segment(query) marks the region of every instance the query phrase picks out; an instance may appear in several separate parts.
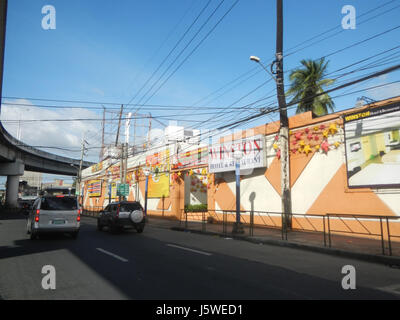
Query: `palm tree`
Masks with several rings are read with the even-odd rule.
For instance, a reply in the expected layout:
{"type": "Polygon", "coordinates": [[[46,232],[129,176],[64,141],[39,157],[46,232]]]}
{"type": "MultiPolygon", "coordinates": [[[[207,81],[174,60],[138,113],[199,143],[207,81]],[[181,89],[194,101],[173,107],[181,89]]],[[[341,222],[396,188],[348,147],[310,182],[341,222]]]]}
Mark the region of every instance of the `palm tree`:
{"type": "Polygon", "coordinates": [[[327,69],[328,62],[325,62],[324,58],[317,60],[302,60],[301,63],[305,68],[301,67],[291,72],[290,77],[291,84],[289,89],[286,94],[293,97],[292,102],[298,101],[296,113],[300,113],[308,111],[312,111],[315,115],[319,116],[327,114],[330,111],[334,111],[334,103],[329,95],[324,92],[324,87],[333,84],[335,80],[333,79],[324,79],[327,69]]]}

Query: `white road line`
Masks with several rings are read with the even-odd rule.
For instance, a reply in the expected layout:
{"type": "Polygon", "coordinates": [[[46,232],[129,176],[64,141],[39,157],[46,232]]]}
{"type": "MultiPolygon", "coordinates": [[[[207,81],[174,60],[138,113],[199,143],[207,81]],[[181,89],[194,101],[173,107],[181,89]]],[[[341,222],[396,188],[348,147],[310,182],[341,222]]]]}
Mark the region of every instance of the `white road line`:
{"type": "Polygon", "coordinates": [[[183,247],[171,244],[167,244],[167,246],[168,246],[180,249],[189,251],[205,255],[210,256],[213,254],[209,253],[193,249],[183,247]]]}
{"type": "Polygon", "coordinates": [[[99,251],[109,255],[123,262],[128,262],[128,260],[124,258],[112,253],[105,250],[101,248],[95,248],[99,251]]]}
{"type": "Polygon", "coordinates": [[[387,292],[398,295],[400,295],[400,284],[394,284],[396,285],[391,285],[384,287],[376,288],[379,290],[387,292]]]}

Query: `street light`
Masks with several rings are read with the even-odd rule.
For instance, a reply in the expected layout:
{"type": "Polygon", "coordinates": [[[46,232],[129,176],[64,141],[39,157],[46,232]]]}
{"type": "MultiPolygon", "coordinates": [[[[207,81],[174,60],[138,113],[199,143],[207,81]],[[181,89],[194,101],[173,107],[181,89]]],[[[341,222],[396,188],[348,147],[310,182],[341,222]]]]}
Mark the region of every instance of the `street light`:
{"type": "Polygon", "coordinates": [[[234,225],[233,226],[232,233],[237,234],[243,234],[244,230],[242,225],[240,221],[240,161],[242,157],[242,151],[238,149],[234,151],[233,156],[235,160],[235,164],[236,186],[236,221],[234,225]]]}
{"type": "Polygon", "coordinates": [[[148,192],[148,181],[150,173],[150,169],[148,167],[144,167],[143,170],[146,177],[145,188],[145,204],[144,213],[146,217],[147,215],[147,208],[148,192]]]}
{"type": "Polygon", "coordinates": [[[264,64],[262,63],[260,58],[256,56],[250,56],[250,60],[255,62],[259,64],[275,81],[277,81],[276,77],[272,74],[272,72],[268,70],[264,64]]]}

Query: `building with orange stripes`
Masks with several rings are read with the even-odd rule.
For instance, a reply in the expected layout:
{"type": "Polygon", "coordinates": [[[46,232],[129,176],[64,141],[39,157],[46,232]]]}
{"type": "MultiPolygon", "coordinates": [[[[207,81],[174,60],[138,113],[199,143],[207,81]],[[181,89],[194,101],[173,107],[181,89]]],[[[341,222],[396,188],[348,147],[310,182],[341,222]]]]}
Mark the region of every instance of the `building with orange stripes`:
{"type": "MultiPolygon", "coordinates": [[[[289,117],[290,181],[293,213],[316,215],[336,214],[382,216],[400,216],[400,96],[357,108],[350,109],[315,118],[310,111],[289,117]]],[[[127,182],[130,186],[128,200],[144,201],[145,186],[144,165],[149,166],[154,174],[149,179],[148,214],[182,220],[185,206],[200,204],[207,205],[209,214],[213,213],[216,219],[225,210],[235,210],[235,172],[228,168],[229,164],[211,154],[214,146],[193,146],[182,153],[176,153],[176,145],[169,145],[128,158],[127,182]]],[[[240,203],[244,218],[252,212],[257,212],[254,222],[279,227],[281,223],[281,207],[279,121],[242,131],[240,135],[225,136],[216,147],[226,156],[238,141],[245,141],[240,148],[246,148],[246,144],[253,137],[261,137],[263,146],[260,158],[247,160],[250,165],[241,176],[241,186],[240,203]],[[252,160],[259,161],[257,166],[251,166],[252,160]]],[[[120,182],[120,161],[108,159],[83,171],[82,176],[85,182],[84,193],[84,208],[103,207],[109,202],[109,184],[120,182]],[[96,187],[97,193],[89,193],[94,183],[96,187]]],[[[372,236],[380,225],[372,218],[361,223],[352,220],[337,227],[346,230],[368,229],[372,236]]],[[[308,224],[311,229],[319,230],[323,228],[322,219],[315,217],[295,216],[292,221],[293,228],[301,228],[308,224]]],[[[395,223],[390,227],[400,234],[399,224],[395,223]]],[[[112,200],[116,197],[113,191],[112,200]]],[[[247,148],[251,148],[250,141],[247,148]]]]}

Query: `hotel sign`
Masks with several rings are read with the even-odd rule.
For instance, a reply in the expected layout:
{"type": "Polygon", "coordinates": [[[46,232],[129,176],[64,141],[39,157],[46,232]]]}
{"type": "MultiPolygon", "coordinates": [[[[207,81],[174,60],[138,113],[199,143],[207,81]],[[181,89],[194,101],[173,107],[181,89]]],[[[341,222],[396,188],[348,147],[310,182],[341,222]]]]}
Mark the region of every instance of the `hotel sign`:
{"type": "Polygon", "coordinates": [[[235,162],[234,153],[237,149],[241,151],[240,168],[241,170],[258,168],[262,167],[266,167],[265,139],[263,135],[259,135],[254,137],[233,141],[225,143],[212,145],[209,149],[208,161],[210,173],[224,172],[229,171],[235,171],[235,162]]]}

